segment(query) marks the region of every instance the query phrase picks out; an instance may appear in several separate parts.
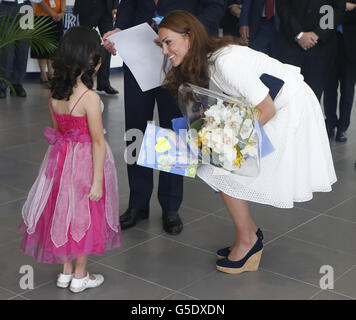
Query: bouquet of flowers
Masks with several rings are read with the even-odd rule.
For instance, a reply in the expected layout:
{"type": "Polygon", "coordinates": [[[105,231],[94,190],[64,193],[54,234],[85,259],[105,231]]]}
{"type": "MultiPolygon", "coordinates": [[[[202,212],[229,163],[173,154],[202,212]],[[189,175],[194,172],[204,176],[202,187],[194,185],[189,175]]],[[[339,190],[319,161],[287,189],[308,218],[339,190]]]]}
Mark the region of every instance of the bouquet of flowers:
{"type": "Polygon", "coordinates": [[[211,164],[235,174],[253,177],[259,175],[261,152],[261,132],[262,126],[259,125],[257,118],[257,110],[242,97],[234,98],[206,89],[189,84],[184,84],[180,86],[178,96],[178,104],[190,128],[189,133],[190,145],[192,149],[197,151],[200,163],[211,164]]]}

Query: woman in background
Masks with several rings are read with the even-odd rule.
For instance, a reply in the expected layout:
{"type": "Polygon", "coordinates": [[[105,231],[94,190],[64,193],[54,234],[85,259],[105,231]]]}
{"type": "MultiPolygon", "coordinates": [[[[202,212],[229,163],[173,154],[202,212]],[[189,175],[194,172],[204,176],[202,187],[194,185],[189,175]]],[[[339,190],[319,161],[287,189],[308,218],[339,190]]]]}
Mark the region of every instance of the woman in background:
{"type": "MultiPolygon", "coordinates": [[[[62,21],[64,16],[66,4],[66,0],[44,0],[38,4],[34,4],[34,10],[36,16],[46,17],[47,22],[52,25],[51,31],[57,42],[58,42],[63,34],[63,26],[62,21]]],[[[48,80],[53,77],[53,69],[51,60],[50,53],[46,52],[37,52],[31,48],[31,58],[37,59],[39,64],[40,72],[40,82],[44,84],[48,85],[48,80]],[[48,74],[46,73],[48,68],[48,74]]]]}

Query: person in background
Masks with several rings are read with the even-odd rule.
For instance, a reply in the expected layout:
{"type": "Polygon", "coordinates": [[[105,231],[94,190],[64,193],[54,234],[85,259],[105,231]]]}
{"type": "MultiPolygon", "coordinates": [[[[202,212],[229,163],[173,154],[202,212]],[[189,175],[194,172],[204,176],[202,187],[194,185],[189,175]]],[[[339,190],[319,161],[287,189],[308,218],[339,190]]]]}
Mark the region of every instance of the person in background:
{"type": "Polygon", "coordinates": [[[243,0],[227,0],[226,6],[227,6],[224,17],[223,18],[220,23],[220,26],[223,30],[223,35],[229,35],[236,36],[236,37],[240,36],[239,31],[239,20],[242,8],[242,6],[243,0]]]}
{"type": "Polygon", "coordinates": [[[337,29],[338,51],[336,59],[330,72],[328,78],[324,92],[324,107],[326,119],[326,123],[329,139],[333,139],[335,135],[335,129],[337,129],[335,140],[338,142],[347,142],[347,137],[346,132],[350,124],[350,118],[354,99],[356,76],[356,1],[346,3],[346,10],[343,22],[337,29]],[[338,88],[340,84],[339,118],[337,116],[338,94],[338,88]]]}
{"type": "Polygon", "coordinates": [[[336,56],[337,42],[336,28],[342,21],[345,9],[346,0],[276,0],[276,7],[281,24],[278,33],[276,46],[277,54],[276,58],[282,62],[300,67],[305,80],[312,89],[320,101],[322,93],[325,87],[328,72],[336,56]],[[322,25],[322,21],[331,23],[333,20],[333,25],[329,26],[322,25]],[[325,20],[325,14],[332,14],[332,19],[325,20]],[[323,14],[322,8],[333,9],[323,14]]]}
{"type": "MultiPolygon", "coordinates": [[[[111,53],[116,54],[114,44],[107,39],[109,35],[145,22],[153,26],[152,20],[156,15],[165,16],[170,12],[177,9],[185,10],[197,16],[211,35],[218,35],[219,23],[224,14],[225,0],[121,0],[118,9],[118,17],[115,25],[116,29],[104,35],[104,45],[111,53]]],[[[145,133],[147,121],[152,121],[155,103],[157,103],[160,126],[166,128],[172,128],[171,120],[182,116],[175,100],[167,89],[160,87],[142,92],[129,68],[124,63],[125,130],[138,129],[145,133]]],[[[149,215],[150,201],[153,189],[153,169],[142,167],[135,164],[127,165],[130,193],[128,208],[124,214],[119,217],[122,229],[133,227],[138,219],[147,219],[149,215]]],[[[164,231],[175,236],[183,230],[183,223],[178,213],[183,197],[183,177],[161,171],[159,174],[158,199],[162,208],[162,222],[164,231]]]]}
{"type": "MultiPolygon", "coordinates": [[[[36,16],[45,16],[49,24],[53,25],[53,29],[50,31],[54,32],[54,37],[58,43],[63,33],[63,23],[62,23],[65,12],[66,4],[66,0],[44,0],[40,3],[34,5],[34,9],[36,16]]],[[[40,82],[44,84],[48,84],[48,80],[53,77],[53,69],[50,57],[50,54],[46,52],[42,53],[41,52],[37,53],[35,50],[31,49],[31,58],[38,59],[38,62],[40,70],[40,82]],[[47,74],[47,70],[48,68],[48,76],[47,74]]]]}
{"type": "MultiPolygon", "coordinates": [[[[19,97],[26,97],[26,92],[23,86],[23,81],[26,73],[28,57],[29,46],[22,41],[15,41],[2,48],[1,47],[0,64],[0,73],[4,78],[8,79],[14,88],[14,92],[11,92],[11,95],[15,95],[19,97]]],[[[18,0],[2,0],[0,3],[0,14],[10,14],[13,19],[19,13],[22,6],[31,4],[32,3],[39,3],[43,0],[32,0],[28,1],[18,0]]],[[[8,84],[4,81],[0,81],[0,99],[6,98],[8,84]]]]}
{"type": "MultiPolygon", "coordinates": [[[[81,26],[98,27],[98,28],[102,37],[107,32],[113,29],[113,25],[116,20],[117,9],[119,1],[117,0],[75,0],[74,12],[79,14],[79,22],[81,26]]],[[[118,94],[118,90],[112,87],[109,80],[110,74],[110,66],[111,56],[107,51],[106,53],[101,66],[97,74],[97,90],[106,92],[106,93],[111,95],[118,94]]]]}
{"type": "Polygon", "coordinates": [[[275,0],[244,0],[243,3],[240,19],[240,34],[243,40],[249,40],[249,46],[253,49],[263,52],[271,56],[275,56],[275,50],[274,46],[276,37],[280,22],[275,9],[275,0]]]}

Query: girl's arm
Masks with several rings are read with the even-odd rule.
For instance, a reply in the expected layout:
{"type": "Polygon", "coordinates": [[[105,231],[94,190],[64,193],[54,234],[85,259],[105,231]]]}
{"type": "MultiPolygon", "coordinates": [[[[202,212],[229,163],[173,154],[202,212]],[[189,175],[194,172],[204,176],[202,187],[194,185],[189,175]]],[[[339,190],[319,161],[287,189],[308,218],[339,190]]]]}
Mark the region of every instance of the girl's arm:
{"type": "Polygon", "coordinates": [[[85,108],[87,115],[88,124],[90,133],[92,140],[93,166],[93,180],[91,189],[89,195],[90,200],[95,201],[100,200],[103,194],[104,165],[106,153],[106,148],[104,136],[104,131],[102,121],[102,115],[101,110],[100,99],[99,95],[91,91],[84,97],[83,101],[87,107],[85,108]]]}
{"type": "MultiPolygon", "coordinates": [[[[49,107],[51,119],[52,124],[52,128],[56,130],[58,130],[58,124],[54,116],[51,106],[49,107]]],[[[51,101],[50,103],[52,103],[51,101]]]]}
{"type": "Polygon", "coordinates": [[[275,114],[276,112],[275,108],[274,103],[270,95],[268,94],[264,100],[259,104],[255,107],[259,110],[259,120],[261,123],[263,125],[269,121],[275,114]]]}

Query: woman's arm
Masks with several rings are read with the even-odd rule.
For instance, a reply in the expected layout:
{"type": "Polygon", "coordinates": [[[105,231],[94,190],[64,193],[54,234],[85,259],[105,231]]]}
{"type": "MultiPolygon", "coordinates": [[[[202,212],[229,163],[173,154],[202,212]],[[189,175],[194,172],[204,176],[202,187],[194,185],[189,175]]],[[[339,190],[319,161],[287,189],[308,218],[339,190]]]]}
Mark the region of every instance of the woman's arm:
{"type": "Polygon", "coordinates": [[[37,5],[51,17],[53,18],[56,17],[56,13],[43,1],[42,2],[37,4],[37,5]]]}
{"type": "Polygon", "coordinates": [[[275,114],[276,112],[275,108],[274,103],[270,95],[268,94],[264,100],[259,104],[255,107],[259,110],[259,120],[261,123],[263,125],[269,121],[275,114]]]}
{"type": "MultiPolygon", "coordinates": [[[[255,68],[256,63],[255,58],[251,58],[248,52],[243,56],[233,52],[229,52],[229,50],[235,50],[240,51],[239,47],[227,49],[227,52],[222,52],[216,60],[214,72],[217,74],[212,76],[218,86],[223,92],[227,92],[231,95],[242,96],[248,100],[252,105],[256,106],[259,111],[259,120],[263,125],[273,117],[276,111],[275,110],[274,102],[269,94],[269,88],[263,83],[259,77],[259,72],[255,68]]],[[[258,63],[269,63],[266,61],[258,61],[258,63]]]]}
{"type": "Polygon", "coordinates": [[[104,165],[106,153],[106,148],[104,136],[104,131],[102,121],[102,116],[100,102],[100,96],[91,91],[84,97],[83,101],[87,107],[85,108],[87,115],[88,124],[90,133],[92,140],[93,168],[93,180],[91,189],[89,195],[90,200],[95,201],[99,201],[103,194],[104,165]]]}
{"type": "Polygon", "coordinates": [[[60,11],[61,13],[65,13],[66,7],[66,0],[61,0],[60,7],[60,11]]]}

